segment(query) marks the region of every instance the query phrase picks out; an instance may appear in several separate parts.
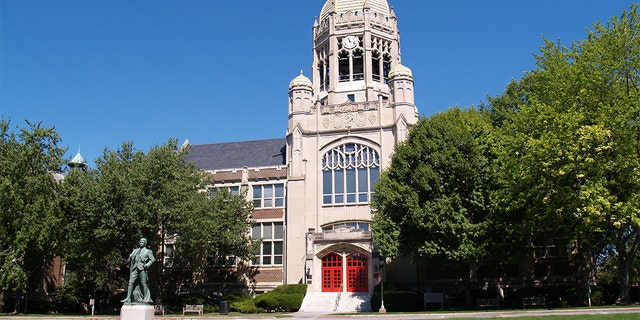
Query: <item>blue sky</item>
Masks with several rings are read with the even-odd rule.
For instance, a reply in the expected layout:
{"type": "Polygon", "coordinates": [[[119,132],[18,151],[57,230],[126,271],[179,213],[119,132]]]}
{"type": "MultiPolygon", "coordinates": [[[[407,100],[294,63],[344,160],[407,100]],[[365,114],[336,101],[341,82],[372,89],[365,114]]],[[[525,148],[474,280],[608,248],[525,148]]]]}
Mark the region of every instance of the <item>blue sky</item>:
{"type": "MultiPolygon", "coordinates": [[[[114,150],[126,141],[132,141],[137,148],[145,151],[172,138],[197,144],[277,138],[284,137],[287,129],[287,107],[288,83],[303,70],[309,77],[312,63],[312,24],[326,0],[223,1],[211,0],[170,1],[166,0],[0,0],[0,115],[14,126],[25,126],[25,119],[55,127],[62,138],[62,146],[68,148],[67,158],[72,158],[79,149],[91,165],[107,149],[114,150]]],[[[565,43],[586,38],[586,31],[596,21],[606,22],[630,8],[632,1],[614,0],[459,1],[413,0],[388,0],[395,9],[401,34],[402,63],[414,71],[415,99],[421,115],[428,116],[451,107],[477,105],[502,92],[508,82],[535,68],[534,54],[543,43],[542,36],[565,43]]]]}

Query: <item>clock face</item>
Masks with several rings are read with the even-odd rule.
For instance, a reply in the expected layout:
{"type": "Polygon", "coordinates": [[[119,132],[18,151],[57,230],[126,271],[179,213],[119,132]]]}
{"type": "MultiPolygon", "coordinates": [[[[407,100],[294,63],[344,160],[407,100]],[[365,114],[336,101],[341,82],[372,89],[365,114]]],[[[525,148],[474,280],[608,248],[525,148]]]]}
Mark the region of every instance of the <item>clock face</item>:
{"type": "Polygon", "coordinates": [[[355,36],[348,36],[343,39],[343,47],[347,49],[352,49],[358,45],[359,39],[355,36]]]}

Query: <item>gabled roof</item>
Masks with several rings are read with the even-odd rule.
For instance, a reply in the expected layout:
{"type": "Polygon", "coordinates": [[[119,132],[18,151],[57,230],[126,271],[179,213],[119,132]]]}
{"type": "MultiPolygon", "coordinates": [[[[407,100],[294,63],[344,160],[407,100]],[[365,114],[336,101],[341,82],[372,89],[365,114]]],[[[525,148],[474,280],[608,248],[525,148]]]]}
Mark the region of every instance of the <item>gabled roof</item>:
{"type": "Polygon", "coordinates": [[[286,139],[283,138],[279,139],[273,139],[222,143],[195,145],[192,145],[186,157],[187,160],[193,162],[197,168],[204,170],[239,169],[245,167],[269,167],[285,165],[286,161],[285,150],[286,152],[286,139]]]}

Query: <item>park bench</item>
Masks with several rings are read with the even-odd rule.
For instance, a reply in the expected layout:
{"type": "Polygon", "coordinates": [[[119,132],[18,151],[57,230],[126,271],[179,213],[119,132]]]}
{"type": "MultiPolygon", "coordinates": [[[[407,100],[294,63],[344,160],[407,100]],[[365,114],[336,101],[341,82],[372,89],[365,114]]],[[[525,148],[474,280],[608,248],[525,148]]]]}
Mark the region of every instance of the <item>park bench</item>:
{"type": "Polygon", "coordinates": [[[528,306],[546,306],[546,302],[544,297],[526,297],[522,299],[523,307],[524,308],[526,308],[528,306]]]}
{"type": "Polygon", "coordinates": [[[499,299],[477,299],[477,305],[478,309],[487,308],[499,308],[499,299]]]}
{"type": "Polygon", "coordinates": [[[424,306],[425,310],[427,309],[427,305],[431,303],[438,303],[440,304],[440,308],[443,309],[444,298],[442,293],[424,293],[424,306]]]}
{"type": "Polygon", "coordinates": [[[167,306],[165,305],[154,305],[154,314],[160,314],[164,316],[166,312],[167,306]]]}
{"type": "Polygon", "coordinates": [[[196,312],[200,315],[202,315],[204,310],[204,306],[202,305],[185,305],[183,308],[183,315],[185,315],[185,313],[190,313],[188,312],[196,313],[196,312]]]}

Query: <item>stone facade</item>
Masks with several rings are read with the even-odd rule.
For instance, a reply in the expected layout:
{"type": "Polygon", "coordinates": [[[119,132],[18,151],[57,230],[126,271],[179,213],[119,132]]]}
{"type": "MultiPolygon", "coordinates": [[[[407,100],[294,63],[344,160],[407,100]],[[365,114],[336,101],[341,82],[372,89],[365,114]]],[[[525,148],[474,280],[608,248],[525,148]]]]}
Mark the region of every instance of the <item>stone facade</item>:
{"type": "Polygon", "coordinates": [[[257,221],[251,235],[264,239],[260,255],[254,262],[261,271],[254,279],[256,292],[267,290],[279,284],[307,283],[310,291],[336,291],[367,292],[373,290],[379,271],[378,257],[369,226],[372,217],[369,205],[373,191],[373,186],[381,171],[388,166],[395,146],[406,138],[409,128],[418,122],[418,112],[414,103],[413,78],[410,69],[401,64],[400,43],[396,17],[386,0],[327,0],[313,26],[313,62],[312,79],[307,78],[302,72],[289,83],[288,127],[285,139],[266,140],[193,146],[189,157],[200,168],[214,174],[217,187],[248,188],[248,199],[257,203],[253,218],[257,221]]]}

